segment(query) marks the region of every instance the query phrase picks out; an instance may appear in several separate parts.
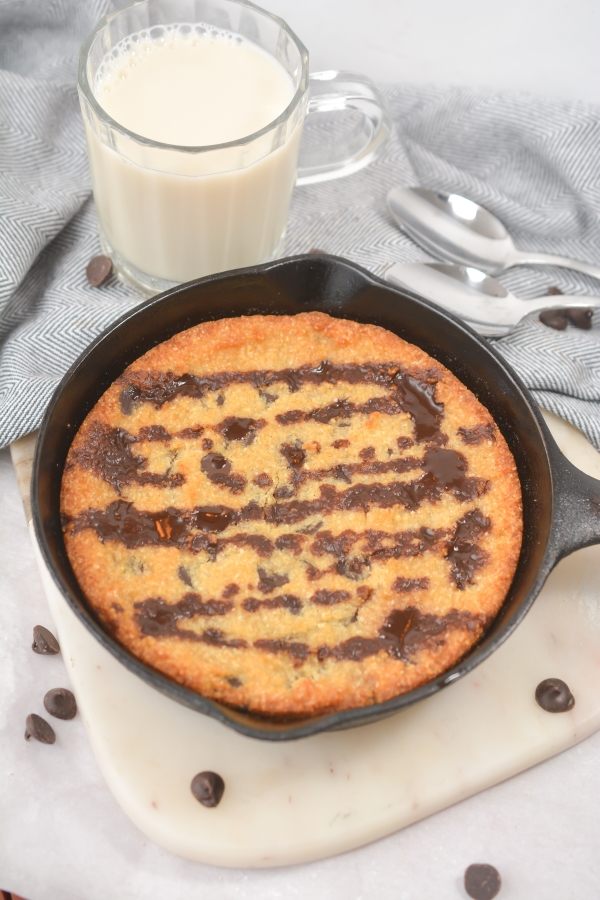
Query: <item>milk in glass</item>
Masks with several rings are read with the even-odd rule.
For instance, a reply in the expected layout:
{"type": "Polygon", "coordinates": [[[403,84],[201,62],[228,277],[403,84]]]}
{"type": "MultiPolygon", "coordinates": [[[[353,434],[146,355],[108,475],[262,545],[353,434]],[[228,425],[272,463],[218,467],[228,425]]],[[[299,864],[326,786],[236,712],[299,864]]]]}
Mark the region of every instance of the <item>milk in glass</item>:
{"type": "Polygon", "coordinates": [[[108,147],[86,123],[86,129],[95,198],[104,239],[118,257],[155,278],[179,282],[223,270],[255,264],[275,257],[281,248],[296,169],[301,122],[291,131],[276,128],[251,141],[241,141],[271,124],[288,106],[296,93],[291,77],[275,58],[245,38],[202,25],[172,25],[150,30],[128,37],[105,58],[96,75],[94,94],[101,107],[121,126],[145,140],[133,140],[117,131],[108,147]],[[202,153],[183,149],[203,147],[202,153]]]}

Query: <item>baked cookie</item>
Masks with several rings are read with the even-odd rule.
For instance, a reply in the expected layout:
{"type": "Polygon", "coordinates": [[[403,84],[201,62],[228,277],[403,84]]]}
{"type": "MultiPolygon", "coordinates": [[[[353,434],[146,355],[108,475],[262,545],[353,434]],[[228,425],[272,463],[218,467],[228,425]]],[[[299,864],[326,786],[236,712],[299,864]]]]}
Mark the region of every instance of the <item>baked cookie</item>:
{"type": "Polygon", "coordinates": [[[61,503],[67,552],[82,589],[101,621],[132,653],[171,678],[208,697],[263,715],[301,717],[380,702],[419,686],[454,664],[481,636],[503,603],[518,561],[522,528],[521,493],[514,460],[491,416],[466,387],[432,357],[384,329],[313,312],[294,316],[251,316],[204,323],[179,334],[143,355],[108,389],[84,421],[70,448],[63,477],[61,503]]]}

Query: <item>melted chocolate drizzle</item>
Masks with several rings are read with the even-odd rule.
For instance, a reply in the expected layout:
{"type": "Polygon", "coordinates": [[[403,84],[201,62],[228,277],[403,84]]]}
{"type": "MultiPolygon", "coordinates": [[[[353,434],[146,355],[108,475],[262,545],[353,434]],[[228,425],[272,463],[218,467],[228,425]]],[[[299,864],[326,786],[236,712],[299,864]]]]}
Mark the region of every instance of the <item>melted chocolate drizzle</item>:
{"type": "Polygon", "coordinates": [[[268,609],[285,608],[295,615],[299,614],[303,607],[302,601],[296,596],[290,594],[286,594],[264,600],[260,600],[255,598],[250,597],[243,601],[242,606],[247,612],[255,612],[262,608],[268,609]]]}
{"type": "Polygon", "coordinates": [[[172,436],[162,425],[153,425],[140,429],[136,441],[162,442],[170,442],[172,436]]]}
{"type": "Polygon", "coordinates": [[[384,461],[377,461],[369,457],[358,463],[345,463],[329,468],[306,470],[293,473],[293,484],[299,486],[309,481],[319,481],[331,478],[350,484],[354,476],[361,475],[382,475],[391,472],[401,474],[422,466],[424,461],[413,456],[384,461]]]}
{"type": "Polygon", "coordinates": [[[392,611],[383,624],[377,638],[370,638],[355,636],[333,647],[322,646],[317,649],[317,658],[321,661],[328,659],[359,661],[383,651],[395,659],[407,661],[421,650],[427,647],[442,646],[445,642],[445,633],[450,629],[467,629],[472,632],[483,622],[483,618],[463,611],[452,610],[444,616],[440,617],[424,613],[413,607],[392,611]]]}
{"type": "Polygon", "coordinates": [[[474,573],[488,562],[489,554],[483,548],[478,546],[476,542],[480,535],[489,531],[491,526],[490,519],[485,516],[477,509],[468,513],[456,523],[454,533],[447,545],[447,558],[451,564],[451,578],[460,590],[464,590],[467,584],[473,583],[474,573]]]}
{"type": "Polygon", "coordinates": [[[254,647],[259,650],[274,653],[279,653],[284,652],[290,654],[294,661],[295,666],[301,665],[308,657],[310,653],[310,649],[308,644],[299,642],[293,642],[277,639],[273,640],[267,639],[261,639],[254,642],[254,647]]]}
{"type": "Polygon", "coordinates": [[[194,632],[178,628],[177,622],[199,616],[221,616],[226,614],[233,608],[233,604],[216,600],[203,601],[201,595],[196,593],[187,593],[181,600],[173,604],[169,604],[160,598],[152,598],[133,604],[137,612],[135,617],[141,633],[147,636],[158,637],[178,637],[189,640],[196,640],[200,637],[194,632]]]}
{"type": "MultiPolygon", "coordinates": [[[[435,370],[414,375],[403,371],[393,363],[374,363],[338,365],[325,361],[315,367],[308,366],[277,371],[259,370],[244,372],[224,372],[202,377],[189,374],[176,375],[172,372],[163,373],[125,374],[120,380],[124,387],[120,395],[120,405],[125,416],[132,413],[134,404],[142,402],[153,404],[157,409],[181,395],[201,399],[208,392],[219,391],[230,385],[248,383],[260,390],[262,398],[268,401],[276,395],[267,395],[264,389],[281,382],[286,384],[291,392],[297,392],[304,384],[339,383],[354,384],[365,383],[382,385],[391,393],[391,397],[375,398],[360,406],[341,400],[322,410],[316,410],[308,415],[316,421],[326,422],[339,417],[347,417],[358,412],[368,413],[376,411],[392,414],[407,412],[414,421],[416,441],[429,440],[438,433],[444,407],[434,399],[437,379],[435,370]]],[[[292,411],[304,417],[303,411],[292,411]]],[[[230,440],[242,439],[229,436],[230,440]]],[[[297,418],[290,421],[301,421],[297,418]]]]}
{"type": "Polygon", "coordinates": [[[283,443],[280,448],[280,452],[286,460],[289,466],[295,469],[301,468],[304,464],[307,455],[300,445],[294,445],[287,443],[283,443]]]}
{"type": "MultiPolygon", "coordinates": [[[[214,534],[223,531],[231,525],[260,520],[279,525],[294,525],[313,515],[326,515],[339,510],[368,510],[374,507],[385,509],[401,506],[411,510],[416,509],[425,501],[437,504],[445,490],[451,491],[459,501],[471,500],[486,491],[489,484],[481,479],[465,477],[467,464],[463,455],[454,451],[435,447],[427,450],[422,465],[425,473],[413,481],[353,485],[340,492],[332,485],[319,485],[319,498],[311,500],[291,500],[287,503],[276,503],[262,508],[254,501],[239,509],[223,506],[202,506],[189,510],[182,510],[171,507],[159,512],[145,512],[137,510],[132,504],[117,500],[104,510],[90,509],[71,521],[75,533],[91,527],[102,541],[120,541],[130,548],[156,544],[183,546],[189,542],[193,530],[214,534]]],[[[190,544],[193,551],[207,548],[202,540],[194,546],[195,536],[190,544]]],[[[456,533],[456,541],[465,539],[465,535],[456,533]]],[[[453,552],[457,559],[461,548],[453,552]]]]}
{"type": "Polygon", "coordinates": [[[257,431],[264,427],[266,423],[265,419],[256,420],[249,418],[244,418],[229,416],[219,425],[215,429],[220,432],[227,441],[242,441],[246,444],[250,444],[254,441],[257,431]]]}
{"type": "MultiPolygon", "coordinates": [[[[123,429],[115,428],[96,422],[92,426],[82,447],[75,451],[73,455],[77,463],[83,468],[91,471],[98,477],[110,484],[120,494],[123,487],[135,483],[141,485],[151,485],[159,487],[178,487],[186,481],[183,475],[157,474],[144,471],[149,463],[146,457],[133,455],[132,446],[138,439],[123,429]]],[[[164,436],[154,437],[143,436],[138,440],[166,440],[164,436]]]]}
{"type": "Polygon", "coordinates": [[[283,573],[282,574],[270,573],[263,568],[259,567],[258,570],[259,580],[257,589],[263,593],[269,593],[289,582],[289,578],[287,574],[283,573]]]}
{"type": "MultiPolygon", "coordinates": [[[[253,646],[261,651],[290,654],[296,666],[302,664],[312,654],[321,662],[329,659],[359,662],[382,651],[397,660],[408,661],[421,650],[444,645],[448,629],[466,629],[472,632],[485,623],[484,618],[467,612],[454,610],[440,617],[424,613],[413,607],[394,610],[388,615],[375,638],[355,636],[334,646],[323,645],[312,651],[307,643],[273,639],[262,639],[254,641],[253,646]]],[[[243,650],[249,646],[244,639],[228,638],[219,629],[206,629],[201,633],[178,627],[178,622],[201,616],[216,616],[228,614],[234,604],[216,600],[203,601],[199,594],[187,593],[181,601],[170,604],[158,597],[134,604],[137,624],[142,634],[156,638],[176,638],[243,650]]],[[[241,606],[248,612],[253,613],[261,609],[287,609],[293,616],[301,613],[303,605],[300,599],[293,595],[281,595],[264,600],[248,597],[241,606]]],[[[311,601],[324,606],[351,598],[347,592],[321,592],[312,595],[311,601]]]]}
{"type": "Polygon", "coordinates": [[[411,578],[404,578],[399,576],[394,582],[391,587],[392,590],[399,593],[406,593],[416,591],[426,590],[430,587],[430,582],[428,577],[419,578],[415,579],[411,578]]]}
{"type": "Polygon", "coordinates": [[[323,606],[333,605],[347,600],[351,598],[351,594],[346,591],[340,590],[336,591],[320,590],[311,596],[311,602],[323,606]]]}
{"type": "Polygon", "coordinates": [[[246,478],[239,474],[231,474],[231,463],[223,456],[219,453],[213,452],[205,455],[201,462],[201,469],[212,482],[229,489],[232,494],[239,494],[243,492],[247,483],[246,478]]]}
{"type": "Polygon", "coordinates": [[[490,441],[495,442],[495,438],[496,426],[492,423],[486,425],[479,424],[471,428],[466,428],[458,427],[457,432],[461,437],[463,444],[478,445],[486,441],[490,441]]]}

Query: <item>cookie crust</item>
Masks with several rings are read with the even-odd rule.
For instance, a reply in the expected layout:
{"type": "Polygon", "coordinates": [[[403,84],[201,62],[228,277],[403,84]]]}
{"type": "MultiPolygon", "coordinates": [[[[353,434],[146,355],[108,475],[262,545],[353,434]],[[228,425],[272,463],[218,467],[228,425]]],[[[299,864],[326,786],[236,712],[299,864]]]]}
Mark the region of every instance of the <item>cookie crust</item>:
{"type": "Polygon", "coordinates": [[[88,601],[107,629],[136,656],[176,681],[213,699],[266,716],[301,717],[380,702],[424,684],[459,660],[481,636],[502,605],[519,559],[522,529],[521,491],[513,457],[491,416],[470,391],[436,360],[384,329],[314,312],[291,316],[250,316],[204,323],[174,336],[135,361],[98,401],[74,439],[63,474],[61,503],[68,556],[88,601]]]}

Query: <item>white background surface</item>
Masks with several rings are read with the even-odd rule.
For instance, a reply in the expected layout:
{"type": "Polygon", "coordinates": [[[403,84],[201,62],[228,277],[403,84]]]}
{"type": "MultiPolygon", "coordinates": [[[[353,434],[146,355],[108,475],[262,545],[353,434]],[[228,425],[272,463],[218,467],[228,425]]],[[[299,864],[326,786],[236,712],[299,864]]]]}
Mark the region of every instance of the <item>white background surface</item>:
{"type": "Polygon", "coordinates": [[[600,829],[600,732],[570,750],[498,786],[367,847],[320,862],[272,870],[236,870],[207,866],[177,858],[148,841],[119,809],[102,780],[79,717],[70,722],[53,721],[58,741],[52,746],[22,740],[27,713],[44,713],[41,700],[48,688],[69,685],[62,658],[38,656],[30,652],[33,625],[52,626],[33,555],[9,454],[0,450],[0,682],[3,692],[0,727],[4,742],[0,772],[0,797],[7,792],[2,781],[10,781],[9,793],[23,801],[0,811],[0,885],[31,900],[239,900],[446,900],[467,898],[462,883],[464,869],[474,861],[495,864],[504,879],[499,900],[592,900],[600,895],[598,840],[600,829]],[[2,612],[9,608],[18,612],[9,618],[2,612]]]}
{"type": "MultiPolygon", "coordinates": [[[[11,695],[7,722],[0,722],[8,743],[35,757],[37,784],[22,783],[23,806],[0,812],[0,886],[35,900],[147,900],[159,896],[172,900],[313,898],[319,900],[450,900],[467,897],[462,886],[463,869],[473,861],[495,864],[503,876],[502,900],[591,900],[600,896],[599,840],[600,830],[600,733],[573,749],[497,787],[373,845],[327,861],[282,870],[238,871],[212,868],[176,859],[148,843],[122,814],[106,790],[85,739],[80,720],[59,724],[62,742],[52,747],[22,741],[25,715],[41,708],[42,693],[66,679],[61,658],[36,657],[29,667],[32,625],[50,623],[7,450],[1,452],[0,464],[0,690],[11,695]],[[11,846],[11,819],[30,824],[30,858],[40,857],[58,874],[55,881],[38,878],[35,867],[6,865],[20,850],[11,846]],[[78,820],[61,817],[59,792],[84,781],[78,820]],[[106,873],[104,849],[112,845],[111,825],[117,817],[123,837],[116,855],[124,862],[106,873]],[[20,612],[14,621],[2,620],[2,609],[14,603],[20,612]],[[137,859],[135,876],[126,876],[125,860],[137,859]],[[103,889],[108,881],[121,884],[118,896],[103,889]],[[19,660],[28,676],[19,679],[19,660]],[[6,662],[9,654],[16,664],[14,670],[6,662]]],[[[593,0],[420,0],[270,0],[268,7],[285,18],[311,50],[311,69],[346,68],[361,71],[378,81],[474,85],[600,102],[600,4],[593,0]]],[[[2,778],[20,779],[18,766],[3,764],[2,778]]]]}
{"type": "Polygon", "coordinates": [[[439,86],[464,85],[514,91],[525,91],[565,99],[577,99],[600,103],[600,3],[596,0],[285,0],[284,0],[259,0],[259,4],[282,16],[309,48],[311,71],[336,68],[360,70],[378,82],[432,83],[439,86]]]}

